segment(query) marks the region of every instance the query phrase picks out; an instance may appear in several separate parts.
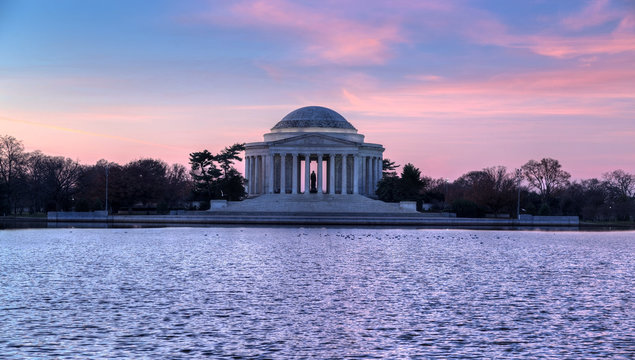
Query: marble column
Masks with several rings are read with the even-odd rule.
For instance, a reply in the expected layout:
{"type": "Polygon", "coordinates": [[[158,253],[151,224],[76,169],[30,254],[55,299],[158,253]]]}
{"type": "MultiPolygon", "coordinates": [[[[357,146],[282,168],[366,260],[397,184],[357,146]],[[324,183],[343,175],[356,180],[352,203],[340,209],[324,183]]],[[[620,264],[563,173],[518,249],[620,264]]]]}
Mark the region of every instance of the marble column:
{"type": "Polygon", "coordinates": [[[322,189],[323,183],[323,179],[322,158],[322,154],[318,154],[317,165],[317,191],[318,195],[323,193],[323,187],[322,189]]]}
{"type": "Polygon", "coordinates": [[[249,194],[249,181],[250,177],[249,172],[250,160],[248,156],[245,156],[245,179],[247,180],[247,184],[246,193],[249,194]]]}
{"type": "Polygon", "coordinates": [[[329,156],[329,186],[328,193],[332,195],[333,194],[335,194],[335,155],[331,153],[329,156]]]}
{"type": "Polygon", "coordinates": [[[256,167],[256,160],[255,156],[250,156],[250,193],[255,195],[256,177],[255,171],[256,167]]]}
{"type": "Polygon", "coordinates": [[[254,173],[254,186],[255,184],[254,190],[254,194],[260,194],[260,170],[262,167],[262,159],[260,155],[256,155],[255,158],[256,167],[254,173]]]}
{"type": "Polygon", "coordinates": [[[353,168],[354,166],[353,173],[354,171],[353,178],[353,194],[358,194],[359,192],[359,164],[359,157],[358,155],[354,155],[354,161],[353,168]]]}
{"type": "Polygon", "coordinates": [[[378,168],[377,157],[373,157],[373,181],[372,192],[374,196],[377,185],[378,180],[377,171],[378,168]]]}
{"type": "Polygon", "coordinates": [[[298,154],[293,152],[292,157],[292,162],[293,160],[292,169],[292,194],[297,194],[298,192],[298,154]]]}
{"type": "Polygon", "coordinates": [[[377,157],[377,176],[376,180],[375,189],[377,189],[377,186],[379,182],[382,178],[383,168],[383,162],[381,157],[377,157]]]}
{"type": "Polygon", "coordinates": [[[368,156],[367,159],[367,183],[366,194],[369,195],[371,194],[372,180],[372,157],[368,156]]]}
{"type": "Polygon", "coordinates": [[[376,172],[374,188],[375,190],[377,189],[377,185],[381,179],[381,162],[379,157],[377,157],[376,160],[376,172]]]}
{"type": "Polygon", "coordinates": [[[259,157],[260,161],[259,180],[259,194],[264,194],[266,190],[266,159],[265,155],[260,155],[259,157]]]}
{"type": "Polygon", "coordinates": [[[252,187],[252,194],[256,194],[257,192],[258,176],[257,169],[257,156],[252,156],[252,176],[253,180],[252,187]]]}
{"type": "Polygon", "coordinates": [[[286,153],[282,153],[280,159],[281,159],[280,166],[280,194],[286,194],[286,153]]]}
{"type": "Polygon", "coordinates": [[[251,190],[251,194],[255,194],[256,186],[256,163],[257,161],[255,156],[251,156],[250,172],[251,180],[251,186],[250,184],[251,190]]]}
{"type": "Polygon", "coordinates": [[[372,180],[372,157],[368,156],[367,159],[367,187],[366,194],[369,195],[371,194],[372,180]]]}
{"type": "Polygon", "coordinates": [[[310,194],[310,154],[305,154],[305,179],[304,183],[305,185],[304,194],[310,194]]]}
{"type": "Polygon", "coordinates": [[[347,184],[347,159],[348,155],[346,154],[342,154],[342,189],[341,194],[346,194],[348,193],[347,184]]]}
{"type": "Polygon", "coordinates": [[[369,188],[369,195],[373,195],[374,193],[375,182],[376,170],[376,166],[375,157],[371,157],[370,160],[371,164],[370,168],[371,172],[370,177],[371,180],[369,188]]]}
{"type": "Polygon", "coordinates": [[[371,156],[370,156],[366,159],[368,159],[368,176],[367,191],[367,195],[371,195],[372,193],[373,173],[373,164],[372,160],[373,160],[371,156]]]}
{"type": "Polygon", "coordinates": [[[263,194],[266,186],[265,179],[265,169],[266,163],[265,165],[266,160],[263,155],[259,155],[258,158],[259,163],[258,178],[258,194],[263,194]]]}
{"type": "Polygon", "coordinates": [[[366,184],[367,180],[366,167],[366,158],[365,156],[361,156],[360,161],[361,162],[360,166],[361,184],[360,193],[363,195],[367,194],[366,193],[366,184]]]}
{"type": "Polygon", "coordinates": [[[269,154],[268,156],[267,154],[267,188],[266,193],[269,194],[273,194],[273,177],[274,171],[273,160],[274,162],[273,154],[269,154]]]}
{"type": "Polygon", "coordinates": [[[252,176],[251,185],[251,194],[255,194],[256,182],[256,170],[257,160],[255,156],[251,156],[251,178],[252,176]]]}

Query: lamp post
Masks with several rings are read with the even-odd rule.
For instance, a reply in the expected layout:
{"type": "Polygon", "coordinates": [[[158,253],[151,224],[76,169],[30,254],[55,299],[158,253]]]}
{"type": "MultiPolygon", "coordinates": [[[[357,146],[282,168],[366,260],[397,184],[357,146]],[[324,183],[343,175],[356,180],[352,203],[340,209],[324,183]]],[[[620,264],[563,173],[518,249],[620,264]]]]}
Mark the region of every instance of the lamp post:
{"type": "Polygon", "coordinates": [[[517,219],[520,220],[520,185],[522,176],[522,172],[520,169],[516,169],[515,174],[516,172],[517,186],[517,219]]]}
{"type": "MultiPolygon", "coordinates": [[[[448,179],[446,178],[444,178],[444,209],[443,209],[445,212],[447,205],[448,187],[448,179]]],[[[449,210],[448,211],[449,213],[449,210]]]]}
{"type": "Polygon", "coordinates": [[[105,170],[106,181],[105,188],[105,209],[108,215],[108,189],[109,171],[109,167],[110,166],[106,165],[105,170]]]}

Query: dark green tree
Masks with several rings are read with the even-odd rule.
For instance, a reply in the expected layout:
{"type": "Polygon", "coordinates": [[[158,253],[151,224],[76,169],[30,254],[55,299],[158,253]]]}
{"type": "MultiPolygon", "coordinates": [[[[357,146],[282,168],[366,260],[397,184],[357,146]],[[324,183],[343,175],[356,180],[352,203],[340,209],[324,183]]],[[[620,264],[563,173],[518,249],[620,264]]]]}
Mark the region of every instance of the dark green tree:
{"type": "Polygon", "coordinates": [[[423,199],[423,192],[430,179],[421,176],[421,171],[413,165],[409,163],[404,166],[400,177],[393,175],[384,176],[380,181],[376,192],[380,200],[390,202],[395,202],[407,200],[412,200],[417,201],[423,199]]]}
{"type": "Polygon", "coordinates": [[[394,177],[397,176],[397,172],[395,171],[400,165],[394,164],[396,163],[387,158],[382,159],[382,169],[383,178],[390,176],[394,177]]]}
{"type": "Polygon", "coordinates": [[[126,195],[125,202],[128,206],[142,205],[144,207],[154,207],[162,201],[167,188],[167,173],[168,165],[164,162],[160,160],[150,159],[141,159],[130,162],[124,166],[122,175],[125,180],[124,187],[124,191],[126,195]]]}
{"type": "Polygon", "coordinates": [[[232,201],[238,201],[242,199],[245,195],[245,180],[241,174],[233,167],[228,170],[227,175],[220,179],[220,186],[222,193],[222,198],[232,201]]]}
{"type": "Polygon", "coordinates": [[[195,185],[194,191],[199,194],[206,194],[205,198],[207,200],[220,197],[220,191],[217,186],[217,181],[222,174],[222,170],[217,167],[217,157],[213,155],[207,150],[200,152],[190,153],[191,175],[195,185]]]}
{"type": "Polygon", "coordinates": [[[452,202],[452,211],[456,213],[458,217],[463,217],[476,218],[483,217],[485,213],[484,212],[483,208],[474,202],[466,199],[458,199],[452,202]]]}
{"type": "Polygon", "coordinates": [[[242,161],[239,153],[245,149],[244,143],[240,144],[238,143],[224,149],[218,155],[213,155],[207,150],[200,152],[190,153],[191,174],[194,184],[194,190],[197,195],[205,200],[218,199],[238,200],[244,197],[245,193],[244,188],[245,180],[243,176],[236,170],[232,166],[235,160],[242,161]]]}
{"type": "Polygon", "coordinates": [[[228,173],[231,168],[233,164],[234,160],[241,161],[243,160],[239,155],[239,153],[245,150],[245,143],[236,143],[229,147],[225,147],[215,158],[223,172],[224,177],[228,177],[228,173]]]}
{"type": "MultiPolygon", "coordinates": [[[[78,183],[78,190],[75,196],[78,201],[76,205],[76,211],[86,211],[105,210],[106,170],[107,166],[109,172],[112,173],[113,169],[120,166],[114,163],[109,163],[105,160],[101,159],[94,165],[86,166],[78,183]]],[[[109,195],[109,202],[112,203],[113,197],[113,179],[116,185],[116,179],[110,176],[109,190],[111,191],[109,195]]]]}
{"type": "Polygon", "coordinates": [[[400,188],[400,193],[402,200],[420,200],[422,193],[428,182],[427,178],[422,178],[421,171],[412,164],[408,163],[403,167],[401,175],[400,188]]]}
{"type": "Polygon", "coordinates": [[[384,176],[379,182],[377,188],[376,193],[379,199],[386,202],[397,202],[401,200],[400,189],[401,184],[399,176],[384,176]]]}

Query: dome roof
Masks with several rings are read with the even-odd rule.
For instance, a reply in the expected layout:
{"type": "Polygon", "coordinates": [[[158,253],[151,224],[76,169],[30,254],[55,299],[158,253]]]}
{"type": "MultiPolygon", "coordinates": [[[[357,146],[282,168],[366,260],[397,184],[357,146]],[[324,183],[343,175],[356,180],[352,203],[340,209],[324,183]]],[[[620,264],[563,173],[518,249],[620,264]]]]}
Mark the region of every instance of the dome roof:
{"type": "Polygon", "coordinates": [[[349,129],[356,130],[343,116],[331,109],[319,106],[306,106],[292,111],[279,121],[271,130],[287,129],[292,128],[326,128],[349,129]]]}

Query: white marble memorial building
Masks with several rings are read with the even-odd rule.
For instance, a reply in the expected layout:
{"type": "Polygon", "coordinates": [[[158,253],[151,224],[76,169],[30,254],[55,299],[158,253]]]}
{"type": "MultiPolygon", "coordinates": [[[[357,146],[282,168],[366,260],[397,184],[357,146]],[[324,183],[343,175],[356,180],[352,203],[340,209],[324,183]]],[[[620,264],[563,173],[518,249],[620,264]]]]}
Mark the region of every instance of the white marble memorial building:
{"type": "Polygon", "coordinates": [[[270,133],[264,134],[264,141],[260,142],[247,143],[245,153],[245,177],[248,181],[247,192],[249,196],[264,194],[305,194],[309,197],[311,193],[326,194],[359,194],[374,197],[377,184],[382,175],[382,154],[385,149],[379,144],[365,143],[363,135],[339,113],[327,108],[316,106],[308,106],[293,111],[287,115],[272,128],[270,133]]]}

